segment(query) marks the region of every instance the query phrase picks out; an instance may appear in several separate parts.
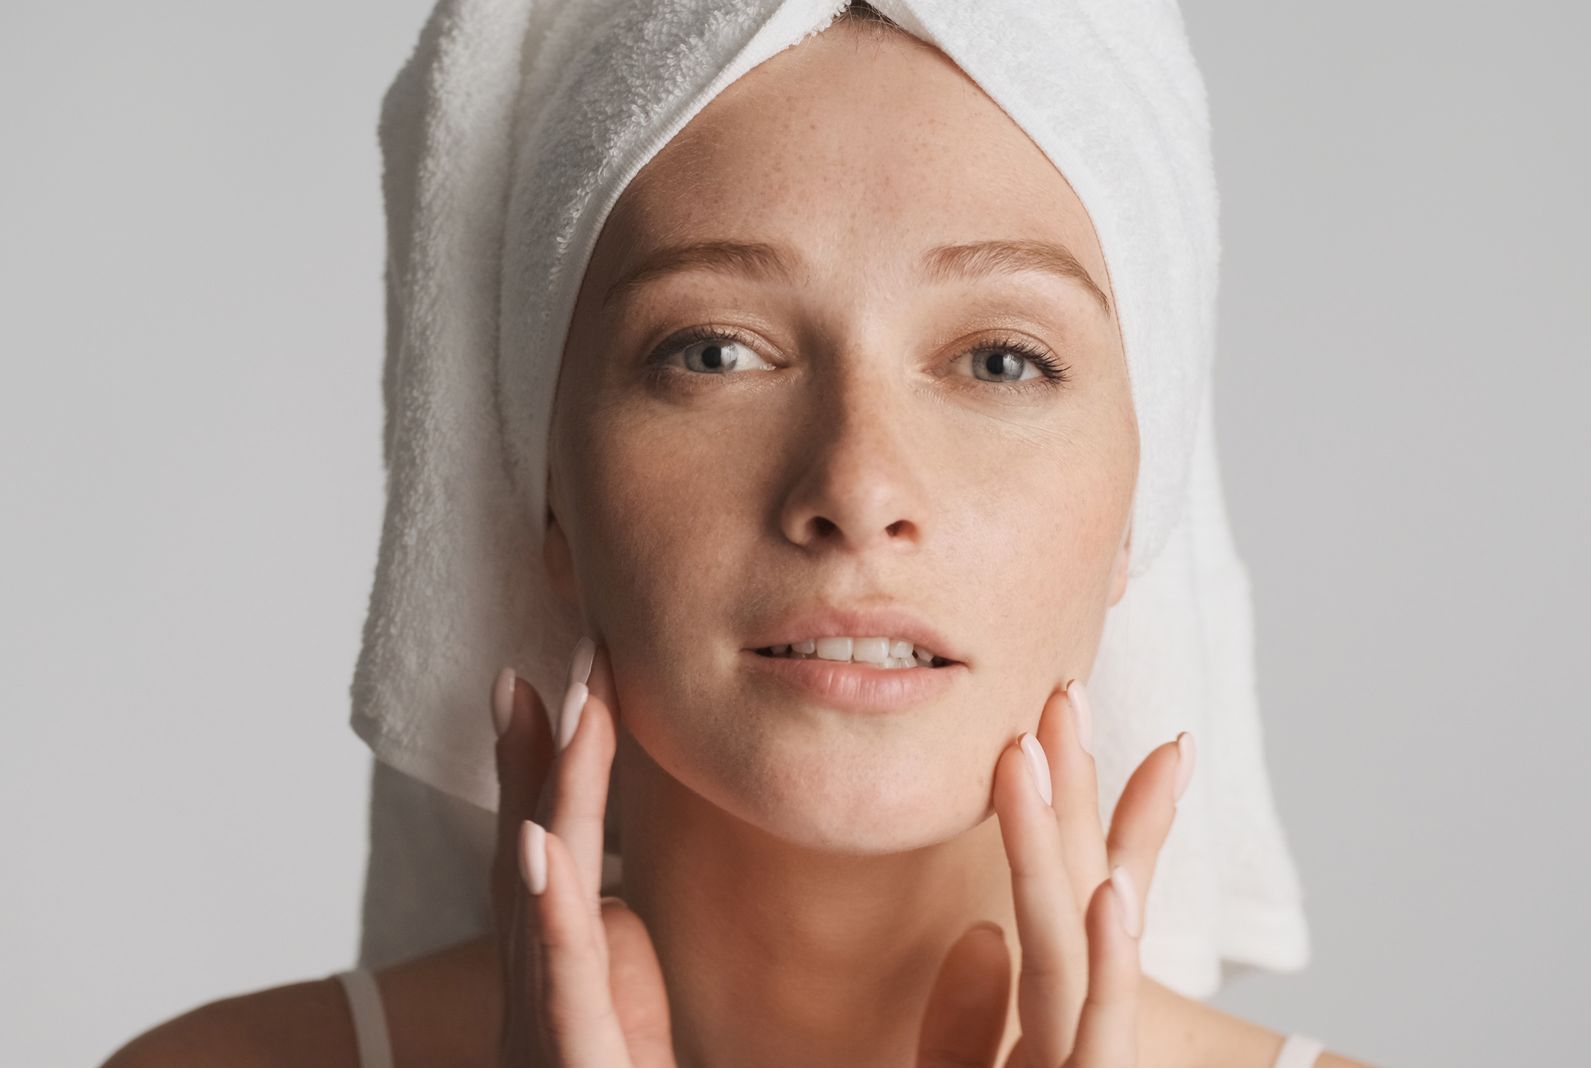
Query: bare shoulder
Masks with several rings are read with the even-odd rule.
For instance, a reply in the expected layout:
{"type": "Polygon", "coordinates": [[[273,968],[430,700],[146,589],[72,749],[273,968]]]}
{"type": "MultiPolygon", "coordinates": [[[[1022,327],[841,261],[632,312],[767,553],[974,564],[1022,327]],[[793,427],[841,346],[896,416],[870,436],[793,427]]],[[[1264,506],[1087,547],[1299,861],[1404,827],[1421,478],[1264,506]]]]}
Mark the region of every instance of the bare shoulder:
{"type": "MultiPolygon", "coordinates": [[[[1187,1068],[1272,1068],[1288,1036],[1198,1000],[1184,996],[1146,977],[1144,981],[1144,1005],[1156,1021],[1153,1033],[1144,1040],[1144,1063],[1181,1065],[1187,1068]]],[[[1373,1067],[1329,1050],[1320,1054],[1312,1068],[1369,1068],[1373,1067]]]]}
{"type": "MultiPolygon", "coordinates": [[[[110,1057],[101,1068],[326,1068],[360,1068],[356,1036],[342,984],[333,976],[251,992],[204,1004],[138,1035],[110,1057]]],[[[375,972],[385,1011],[396,1066],[448,1063],[463,1068],[491,1068],[501,1008],[493,945],[482,940],[461,944],[375,972]]]]}
{"type": "Polygon", "coordinates": [[[204,1068],[224,1064],[242,1068],[269,1068],[297,1064],[313,1068],[359,1068],[354,1032],[340,985],[335,977],[294,983],[209,1002],[164,1022],[132,1039],[112,1055],[102,1068],[204,1068]]]}

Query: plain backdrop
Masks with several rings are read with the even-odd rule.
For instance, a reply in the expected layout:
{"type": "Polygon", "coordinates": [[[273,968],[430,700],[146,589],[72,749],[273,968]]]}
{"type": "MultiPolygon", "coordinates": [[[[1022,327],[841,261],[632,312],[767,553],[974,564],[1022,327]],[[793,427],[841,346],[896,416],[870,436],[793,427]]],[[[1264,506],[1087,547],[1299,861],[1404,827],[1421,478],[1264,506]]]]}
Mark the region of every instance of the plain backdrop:
{"type": "MultiPolygon", "coordinates": [[[[0,1064],[92,1065],[157,1021],[233,993],[329,974],[353,963],[363,866],[368,753],[347,727],[347,697],[379,539],[383,241],[375,126],[380,97],[417,36],[428,0],[7,4],[0,15],[0,494],[1,806],[6,826],[0,896],[0,1064]]],[[[1187,5],[1185,13],[1211,96],[1225,248],[1218,372],[1220,438],[1233,524],[1254,581],[1266,751],[1307,894],[1315,959],[1304,973],[1234,977],[1216,1003],[1280,1031],[1303,1030],[1360,1059],[1401,1066],[1584,1063],[1588,724],[1588,372],[1587,41],[1591,26],[1584,4],[1230,2],[1187,5]]]]}

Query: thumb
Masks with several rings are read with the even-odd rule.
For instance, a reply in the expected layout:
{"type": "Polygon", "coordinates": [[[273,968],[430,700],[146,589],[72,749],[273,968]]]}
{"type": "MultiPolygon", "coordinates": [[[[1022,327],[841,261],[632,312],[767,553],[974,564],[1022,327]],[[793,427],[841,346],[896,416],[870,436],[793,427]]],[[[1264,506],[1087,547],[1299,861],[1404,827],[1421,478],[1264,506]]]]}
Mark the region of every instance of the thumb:
{"type": "Polygon", "coordinates": [[[916,1065],[920,1068],[943,1068],[947,1066],[992,1065],[1004,1036],[1011,979],[1009,954],[999,926],[982,922],[969,929],[947,952],[929,997],[921,1030],[916,1065]]]}
{"type": "Polygon", "coordinates": [[[661,967],[649,933],[640,917],[619,898],[609,896],[601,899],[601,916],[608,945],[609,979],[612,1001],[634,1065],[638,1068],[674,1068],[670,1013],[661,967]]]}

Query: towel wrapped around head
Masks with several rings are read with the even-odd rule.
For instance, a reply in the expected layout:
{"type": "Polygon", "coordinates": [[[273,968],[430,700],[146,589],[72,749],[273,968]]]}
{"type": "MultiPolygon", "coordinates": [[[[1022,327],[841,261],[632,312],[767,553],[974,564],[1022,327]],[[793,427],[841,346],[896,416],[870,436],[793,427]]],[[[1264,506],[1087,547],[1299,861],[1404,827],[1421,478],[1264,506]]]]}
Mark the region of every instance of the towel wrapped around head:
{"type": "MultiPolygon", "coordinates": [[[[549,423],[565,337],[592,248],[610,210],[633,176],[718,93],[755,66],[827,27],[844,3],[815,0],[439,0],[414,52],[385,97],[380,128],[389,237],[385,452],[388,497],[375,579],[353,684],[351,725],[377,757],[361,963],[372,967],[491,929],[487,882],[496,785],[486,689],[500,666],[513,663],[544,697],[559,694],[579,625],[560,608],[542,567],[549,423]]],[[[906,31],[941,50],[1017,123],[1065,177],[1090,215],[1109,271],[1141,436],[1128,587],[1108,615],[1090,680],[1102,815],[1107,823],[1129,774],[1147,751],[1185,729],[1197,735],[1200,764],[1156,867],[1141,950],[1146,974],[1192,997],[1216,991],[1223,960],[1281,971],[1301,969],[1310,956],[1300,886],[1270,791],[1255,684],[1250,589],[1228,525],[1217,461],[1211,396],[1220,244],[1206,95],[1174,0],[878,0],[874,5],[906,31]]]]}

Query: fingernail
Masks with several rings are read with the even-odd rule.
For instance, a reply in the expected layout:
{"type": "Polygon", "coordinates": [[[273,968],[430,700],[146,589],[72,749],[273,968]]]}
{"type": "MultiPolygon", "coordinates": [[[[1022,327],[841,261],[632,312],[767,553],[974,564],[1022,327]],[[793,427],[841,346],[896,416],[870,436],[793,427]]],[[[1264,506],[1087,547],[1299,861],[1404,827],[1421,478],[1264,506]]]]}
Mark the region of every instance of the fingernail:
{"type": "Polygon", "coordinates": [[[530,819],[522,823],[520,839],[520,859],[522,876],[531,894],[539,895],[545,890],[547,879],[546,843],[544,828],[530,819]]]}
{"type": "Polygon", "coordinates": [[[1030,733],[1024,733],[1020,739],[1020,745],[1026,756],[1030,772],[1039,795],[1046,805],[1052,804],[1052,791],[1050,777],[1050,769],[1046,754],[1037,739],[1030,733]]]}
{"type": "Polygon", "coordinates": [[[505,666],[500,672],[493,689],[492,711],[494,726],[498,737],[502,736],[507,730],[512,720],[517,673],[511,666],[505,666]]]}
{"type": "Polygon", "coordinates": [[[1179,801],[1186,790],[1194,771],[1196,760],[1196,748],[1193,734],[1187,730],[1179,735],[1177,740],[1179,759],[1175,783],[1174,799],[1179,801]]]}
{"type": "Polygon", "coordinates": [[[588,684],[594,660],[596,646],[594,640],[587,636],[582,636],[577,643],[572,656],[568,674],[568,682],[575,683],[588,684]]]}
{"type": "Polygon", "coordinates": [[[1125,931],[1130,937],[1137,938],[1141,932],[1141,914],[1136,890],[1128,870],[1123,866],[1118,866],[1111,873],[1110,879],[1119,909],[1118,913],[1125,931]]]}
{"type": "Polygon", "coordinates": [[[1068,703],[1073,711],[1076,734],[1081,748],[1089,755],[1093,756],[1092,737],[1092,711],[1085,685],[1079,677],[1069,683],[1067,689],[1068,703]]]}
{"type": "Polygon", "coordinates": [[[573,681],[567,690],[560,710],[558,740],[558,751],[562,752],[567,746],[575,733],[590,690],[584,683],[573,681]]]}

